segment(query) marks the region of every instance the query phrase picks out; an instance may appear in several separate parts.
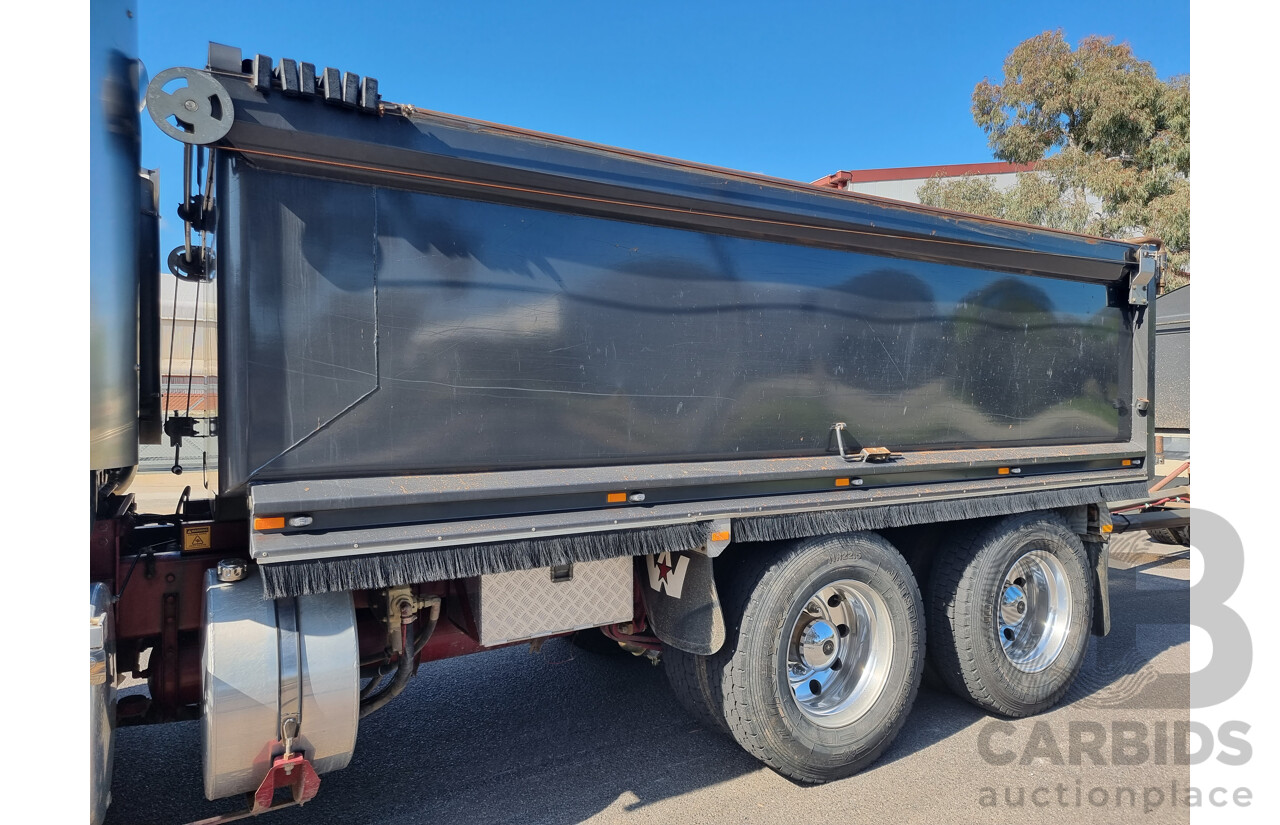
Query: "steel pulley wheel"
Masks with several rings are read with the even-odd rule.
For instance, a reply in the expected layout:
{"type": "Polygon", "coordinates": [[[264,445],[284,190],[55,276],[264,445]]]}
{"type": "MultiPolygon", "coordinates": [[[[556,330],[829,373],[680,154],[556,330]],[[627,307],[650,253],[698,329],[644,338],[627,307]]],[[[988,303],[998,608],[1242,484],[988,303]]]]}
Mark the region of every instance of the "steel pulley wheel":
{"type": "Polygon", "coordinates": [[[184,143],[196,145],[206,145],[218,141],[228,133],[233,123],[234,111],[230,96],[221,83],[205,72],[193,69],[180,67],[165,70],[156,75],[147,86],[146,106],[154,122],[166,134],[184,143]],[[180,80],[184,81],[171,91],[166,91],[164,87],[180,80]]]}

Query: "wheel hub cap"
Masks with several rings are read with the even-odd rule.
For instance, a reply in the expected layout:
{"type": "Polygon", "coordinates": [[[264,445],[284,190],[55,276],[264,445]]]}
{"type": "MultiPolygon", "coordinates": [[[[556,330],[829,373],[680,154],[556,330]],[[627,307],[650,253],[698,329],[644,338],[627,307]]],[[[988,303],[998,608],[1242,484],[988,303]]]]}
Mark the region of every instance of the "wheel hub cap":
{"type": "Polygon", "coordinates": [[[1023,672],[1037,672],[1051,666],[1065,646],[1071,619],[1071,594],[1065,567],[1057,557],[1043,550],[1031,550],[1015,560],[1006,572],[995,606],[996,629],[1003,652],[1012,665],[1023,672]]]}
{"type": "Polygon", "coordinates": [[[814,620],[807,625],[800,635],[800,659],[809,669],[828,669],[836,658],[837,648],[837,629],[825,620],[814,620]]]}
{"type": "Polygon", "coordinates": [[[1008,584],[1004,592],[1001,607],[1001,617],[1006,625],[1016,629],[1022,621],[1026,613],[1026,592],[1016,584],[1008,584]]]}
{"type": "Polygon", "coordinates": [[[823,586],[810,595],[782,642],[786,645],[785,660],[787,686],[797,709],[813,723],[826,728],[839,728],[854,722],[872,707],[885,688],[894,652],[892,619],[884,599],[867,583],[854,580],[839,580],[823,586]]]}

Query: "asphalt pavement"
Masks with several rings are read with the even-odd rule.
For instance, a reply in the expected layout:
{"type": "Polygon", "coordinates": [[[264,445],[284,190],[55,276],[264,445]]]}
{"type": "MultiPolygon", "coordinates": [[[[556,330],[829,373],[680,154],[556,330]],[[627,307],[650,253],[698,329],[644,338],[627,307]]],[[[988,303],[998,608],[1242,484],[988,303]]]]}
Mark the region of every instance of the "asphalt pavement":
{"type": "MultiPolygon", "coordinates": [[[[923,687],[903,731],[876,764],[854,777],[822,786],[800,786],[762,766],[726,737],[700,726],[679,707],[660,668],[634,657],[591,655],[558,638],[534,653],[525,645],[425,665],[401,697],[363,722],[350,767],[324,776],[319,796],[305,806],[269,814],[261,823],[539,823],[543,825],[671,823],[916,822],[1188,822],[1189,766],[1179,756],[1189,715],[1189,555],[1184,548],[1154,545],[1141,534],[1113,541],[1111,636],[1093,640],[1082,674],[1062,705],[1034,719],[1002,721],[944,692],[923,687]]],[[[240,800],[205,801],[202,791],[198,721],[119,730],[109,823],[183,823],[231,811],[240,800]]]]}

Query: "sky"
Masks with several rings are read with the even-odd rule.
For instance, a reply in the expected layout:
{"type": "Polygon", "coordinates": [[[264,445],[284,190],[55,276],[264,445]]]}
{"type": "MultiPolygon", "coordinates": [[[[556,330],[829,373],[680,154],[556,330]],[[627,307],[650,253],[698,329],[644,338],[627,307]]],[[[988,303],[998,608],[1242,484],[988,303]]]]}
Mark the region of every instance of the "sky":
{"type": "MultiPolygon", "coordinates": [[[[972,89],[984,77],[1000,78],[1003,59],[1020,41],[1058,27],[1072,44],[1093,33],[1126,41],[1165,78],[1190,70],[1190,9],[1177,3],[1137,1],[935,3],[795,2],[503,2],[472,0],[449,2],[219,2],[216,15],[204,4],[140,0],[139,21],[140,56],[152,76],[171,66],[205,66],[209,40],[279,59],[287,57],[377,78],[384,100],[719,166],[809,182],[838,170],[988,161],[992,155],[970,112],[972,89]]],[[[172,211],[180,196],[180,147],[148,122],[144,123],[143,164],[162,168],[166,241],[175,232],[172,211]]]]}

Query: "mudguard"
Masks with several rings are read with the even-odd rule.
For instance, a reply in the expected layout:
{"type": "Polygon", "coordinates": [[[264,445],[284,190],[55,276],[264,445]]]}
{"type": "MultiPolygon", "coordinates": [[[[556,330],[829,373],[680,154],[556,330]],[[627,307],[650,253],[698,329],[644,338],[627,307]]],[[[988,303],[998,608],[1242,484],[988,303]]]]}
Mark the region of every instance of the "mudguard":
{"type": "Polygon", "coordinates": [[[695,655],[709,655],[719,650],[726,638],[725,624],[713,575],[713,559],[702,551],[668,552],[636,557],[636,566],[651,631],[666,644],[695,655]]]}

